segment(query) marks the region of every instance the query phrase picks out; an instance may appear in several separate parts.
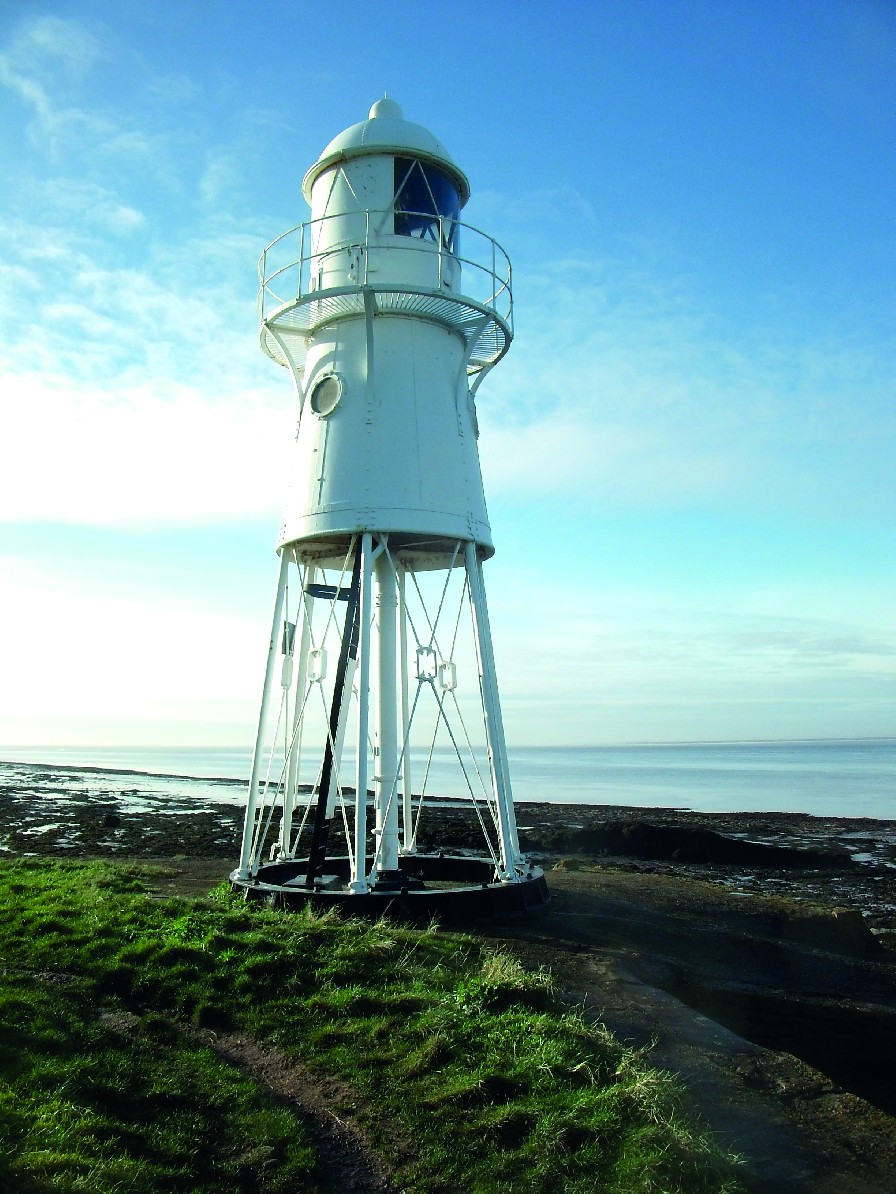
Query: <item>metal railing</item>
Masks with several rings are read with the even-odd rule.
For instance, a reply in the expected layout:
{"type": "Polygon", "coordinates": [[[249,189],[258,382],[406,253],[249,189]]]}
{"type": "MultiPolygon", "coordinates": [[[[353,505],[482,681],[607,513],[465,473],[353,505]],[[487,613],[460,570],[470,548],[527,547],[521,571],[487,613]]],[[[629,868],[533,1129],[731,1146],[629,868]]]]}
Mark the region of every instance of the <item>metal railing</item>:
{"type": "Polygon", "coordinates": [[[395,211],[353,211],[336,213],[302,223],[282,234],[267,246],[259,260],[259,311],[262,323],[282,308],[318,297],[326,290],[325,267],[332,269],[333,256],[343,251],[353,263],[353,273],[337,285],[342,289],[348,285],[398,293],[431,292],[449,300],[464,302],[493,315],[512,337],[512,274],[509,256],[495,240],[471,225],[429,213],[400,212],[402,216],[421,221],[427,237],[392,232],[395,211]],[[343,221],[352,232],[344,237],[333,221],[343,221]],[[413,252],[427,255],[409,271],[413,252]]]}

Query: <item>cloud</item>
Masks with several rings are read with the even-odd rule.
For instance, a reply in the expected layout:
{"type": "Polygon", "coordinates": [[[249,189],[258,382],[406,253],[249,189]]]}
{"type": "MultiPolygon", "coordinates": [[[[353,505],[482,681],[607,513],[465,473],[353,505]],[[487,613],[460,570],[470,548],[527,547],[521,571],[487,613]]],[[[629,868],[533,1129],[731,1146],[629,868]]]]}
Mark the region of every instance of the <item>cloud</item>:
{"type": "Polygon", "coordinates": [[[0,581],[4,594],[5,616],[0,627],[0,653],[4,661],[4,683],[0,688],[0,722],[6,742],[15,741],[13,726],[31,719],[44,722],[42,741],[53,738],[53,722],[74,718],[93,720],[93,733],[106,722],[129,718],[133,724],[161,717],[176,725],[178,715],[211,721],[224,710],[244,720],[245,732],[251,727],[257,701],[259,658],[263,658],[267,610],[256,619],[239,615],[220,601],[207,600],[203,603],[156,584],[150,591],[124,591],[82,576],[66,578],[66,591],[60,594],[58,563],[20,565],[15,561],[0,558],[0,581]]]}
{"type": "Polygon", "coordinates": [[[27,22],[13,40],[7,56],[9,68],[36,73],[46,72],[51,65],[57,73],[61,68],[69,76],[82,77],[90,71],[100,56],[100,42],[82,23],[50,15],[42,15],[27,22]]]}
{"type": "Polygon", "coordinates": [[[58,221],[70,222],[77,226],[83,224],[89,228],[114,236],[130,234],[143,228],[147,219],[142,212],[124,202],[112,190],[89,181],[58,177],[45,180],[36,187],[34,198],[40,209],[58,221]]]}
{"type": "Polygon", "coordinates": [[[505,717],[511,741],[538,743],[552,738],[569,743],[693,739],[871,736],[891,733],[896,706],[896,637],[891,630],[864,624],[862,587],[856,585],[839,616],[820,618],[780,613],[767,616],[697,604],[664,601],[662,593],[635,592],[623,595],[576,583],[569,592],[553,588],[549,619],[532,622],[531,607],[520,607],[518,591],[509,596],[493,588],[491,606],[505,717]]]}
{"type": "Polygon", "coordinates": [[[0,476],[0,519],[7,521],[159,526],[264,517],[276,522],[285,490],[285,452],[291,442],[291,402],[274,402],[262,391],[212,392],[180,385],[120,387],[107,391],[57,375],[17,375],[6,379],[4,432],[5,460],[0,476]]]}
{"type": "MultiPolygon", "coordinates": [[[[0,475],[0,521],[68,525],[160,527],[262,518],[277,526],[286,480],[283,458],[293,439],[294,393],[288,373],[272,366],[258,350],[254,265],[265,238],[250,221],[237,222],[225,208],[194,222],[196,210],[174,236],[158,225],[158,211],[141,211],[112,185],[56,173],[51,178],[25,177],[17,193],[20,214],[0,217],[1,424],[6,459],[0,475]]],[[[129,153],[146,147],[130,136],[124,122],[120,133],[129,153]]],[[[103,138],[90,165],[99,169],[103,138]]],[[[114,125],[104,125],[105,141],[113,141],[114,125]]]]}
{"type": "MultiPolygon", "coordinates": [[[[546,188],[536,188],[512,195],[493,190],[476,191],[474,224],[490,228],[524,228],[530,231],[572,226],[579,227],[584,224],[590,227],[596,222],[596,213],[593,202],[572,185],[559,185],[546,188]]],[[[520,237],[520,244],[527,243],[520,237]]]]}
{"type": "Polygon", "coordinates": [[[740,464],[719,447],[704,449],[682,437],[657,429],[589,420],[587,412],[561,411],[521,425],[484,419],[481,454],[489,495],[535,498],[547,495],[599,499],[604,507],[610,504],[638,508],[677,503],[729,490],[740,464]]]}
{"type": "MultiPolygon", "coordinates": [[[[257,349],[254,262],[261,240],[245,228],[212,225],[199,236],[187,236],[169,243],[145,242],[134,250],[87,222],[67,222],[58,211],[43,226],[20,219],[0,221],[0,243],[7,264],[0,269],[0,310],[5,316],[5,343],[0,349],[0,369],[16,375],[32,371],[36,362],[55,373],[64,373],[75,381],[101,386],[147,382],[195,384],[199,370],[207,387],[236,385],[238,377],[251,389],[265,365],[257,349]]],[[[114,196],[89,187],[64,191],[63,208],[80,192],[96,199],[98,223],[104,213],[112,219],[117,233],[140,221],[141,214],[115,200],[114,196]]]]}
{"type": "Polygon", "coordinates": [[[17,95],[31,111],[34,119],[30,135],[52,150],[65,143],[66,135],[77,129],[98,131],[100,124],[87,110],[58,102],[51,94],[51,89],[57,93],[76,86],[91,72],[101,56],[100,42],[82,23],[53,16],[43,16],[24,21],[0,57],[0,83],[17,95]]]}
{"type": "Polygon", "coordinates": [[[805,511],[874,509],[883,517],[896,515],[896,487],[888,461],[896,444],[894,338],[857,321],[830,328],[756,325],[734,328],[712,312],[684,279],[662,279],[637,264],[580,257],[543,261],[516,287],[517,335],[510,352],[483,384],[477,399],[488,488],[520,499],[528,492],[605,497],[639,506],[705,502],[739,503],[744,508],[767,509],[781,505],[805,511]]]}

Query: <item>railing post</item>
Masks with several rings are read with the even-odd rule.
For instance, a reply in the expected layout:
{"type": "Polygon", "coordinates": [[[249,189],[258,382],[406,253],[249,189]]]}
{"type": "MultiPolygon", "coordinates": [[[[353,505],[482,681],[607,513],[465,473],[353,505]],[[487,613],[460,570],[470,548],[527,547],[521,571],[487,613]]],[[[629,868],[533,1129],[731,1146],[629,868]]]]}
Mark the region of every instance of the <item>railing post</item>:
{"type": "Polygon", "coordinates": [[[495,258],[495,238],[491,237],[491,292],[493,296],[493,305],[497,310],[498,296],[498,264],[495,258]]]}
{"type": "Polygon", "coordinates": [[[298,270],[298,291],[297,298],[301,298],[304,292],[303,281],[303,277],[305,258],[305,231],[306,225],[304,222],[300,227],[300,240],[298,270]]]}

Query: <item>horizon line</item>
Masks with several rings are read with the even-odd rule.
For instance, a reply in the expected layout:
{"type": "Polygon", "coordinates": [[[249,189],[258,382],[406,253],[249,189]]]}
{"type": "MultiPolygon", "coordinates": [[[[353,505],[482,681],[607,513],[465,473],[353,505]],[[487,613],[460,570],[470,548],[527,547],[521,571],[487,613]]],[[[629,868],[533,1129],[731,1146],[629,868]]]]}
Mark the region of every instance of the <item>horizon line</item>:
{"type": "MultiPolygon", "coordinates": [[[[722,739],[692,739],[617,741],[594,743],[507,743],[508,750],[575,750],[680,747],[843,744],[876,742],[896,744],[896,735],[863,735],[851,736],[722,739]]],[[[252,744],[116,743],[11,743],[0,743],[0,751],[78,750],[115,751],[194,751],[198,752],[237,751],[252,752],[252,744]]],[[[474,749],[486,749],[486,743],[476,743],[474,749]]],[[[446,745],[436,749],[449,750],[453,749],[446,745]]]]}

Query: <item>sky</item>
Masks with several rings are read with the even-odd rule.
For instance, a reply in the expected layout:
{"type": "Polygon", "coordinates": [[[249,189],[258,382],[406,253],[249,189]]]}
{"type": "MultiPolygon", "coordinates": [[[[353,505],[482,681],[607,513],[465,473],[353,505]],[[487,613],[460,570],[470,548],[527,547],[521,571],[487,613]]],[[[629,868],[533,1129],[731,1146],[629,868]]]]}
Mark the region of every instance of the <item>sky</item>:
{"type": "Polygon", "coordinates": [[[496,552],[486,574],[507,737],[512,746],[894,736],[896,726],[896,7],[888,0],[603,0],[301,3],[0,0],[0,745],[251,745],[260,694],[277,566],[274,550],[295,416],[291,380],[258,349],[255,264],[264,245],[308,216],[300,180],[326,144],[386,92],[444,144],[472,182],[464,219],[500,241],[514,264],[515,342],[477,394],[482,465],[496,552]]]}

